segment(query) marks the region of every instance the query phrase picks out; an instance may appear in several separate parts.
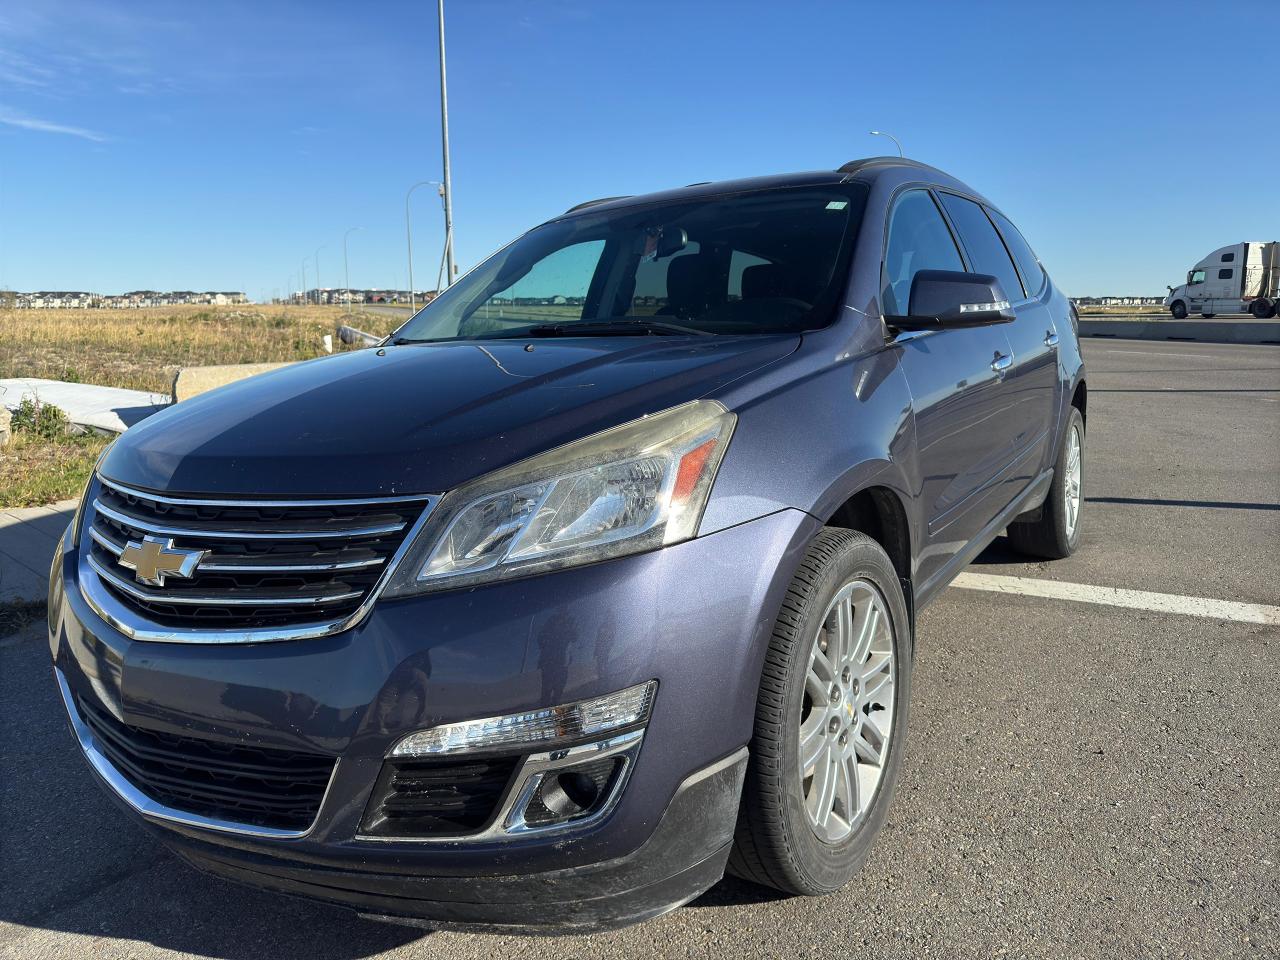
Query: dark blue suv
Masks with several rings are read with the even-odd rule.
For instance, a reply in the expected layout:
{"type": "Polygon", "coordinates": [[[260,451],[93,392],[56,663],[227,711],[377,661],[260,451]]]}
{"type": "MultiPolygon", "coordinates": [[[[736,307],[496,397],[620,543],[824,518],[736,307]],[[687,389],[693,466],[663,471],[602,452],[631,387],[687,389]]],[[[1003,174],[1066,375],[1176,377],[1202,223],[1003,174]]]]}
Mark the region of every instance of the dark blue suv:
{"type": "Polygon", "coordinates": [[[299,364],[185,401],[130,430],[103,457],[54,560],[48,623],[55,673],[78,744],[110,795],[195,865],[224,877],[412,923],[504,930],[586,931],[650,918],[696,897],[729,872],[795,894],[823,894],[844,885],[861,865],[886,816],[906,740],[916,612],[1002,530],[1017,548],[1041,557],[1066,557],[1079,543],[1086,390],[1073,312],[1016,228],[991,203],[943,172],[908,160],[878,158],[827,171],[712,184],[583,204],[527,233],[475,268],[378,347],[299,364]]]}

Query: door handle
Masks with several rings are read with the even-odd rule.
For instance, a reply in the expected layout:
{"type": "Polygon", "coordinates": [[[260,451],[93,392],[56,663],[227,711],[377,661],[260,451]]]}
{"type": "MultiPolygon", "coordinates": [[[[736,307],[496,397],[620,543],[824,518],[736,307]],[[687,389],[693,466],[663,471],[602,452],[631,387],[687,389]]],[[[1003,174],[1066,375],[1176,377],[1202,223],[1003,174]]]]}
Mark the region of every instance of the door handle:
{"type": "Polygon", "coordinates": [[[1056,346],[1059,342],[1059,336],[1051,330],[1046,332],[1044,339],[1044,344],[1048,347],[1056,346]]]}
{"type": "Polygon", "coordinates": [[[991,369],[998,374],[1002,376],[1012,366],[1013,360],[1012,355],[1003,355],[997,352],[991,365],[991,369]]]}

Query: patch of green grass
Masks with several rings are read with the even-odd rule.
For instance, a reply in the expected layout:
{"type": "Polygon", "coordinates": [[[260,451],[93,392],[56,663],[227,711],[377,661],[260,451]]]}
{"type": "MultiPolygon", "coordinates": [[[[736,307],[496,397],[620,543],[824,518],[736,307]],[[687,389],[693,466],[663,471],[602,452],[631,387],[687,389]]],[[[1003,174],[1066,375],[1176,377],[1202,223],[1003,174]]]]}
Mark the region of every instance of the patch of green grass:
{"type": "Polygon", "coordinates": [[[38,506],[77,496],[86,482],[102,450],[111,439],[94,433],[74,434],[70,429],[65,413],[54,405],[34,403],[27,397],[12,417],[13,438],[11,443],[0,451],[0,507],[25,507],[38,506]]]}

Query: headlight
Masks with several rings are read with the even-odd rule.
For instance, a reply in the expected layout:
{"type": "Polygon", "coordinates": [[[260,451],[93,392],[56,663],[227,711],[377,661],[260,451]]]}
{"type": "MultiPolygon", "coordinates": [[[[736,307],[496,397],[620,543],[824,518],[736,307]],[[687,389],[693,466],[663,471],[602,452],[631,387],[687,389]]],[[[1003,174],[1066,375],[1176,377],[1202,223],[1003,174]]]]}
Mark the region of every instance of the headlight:
{"type": "Polygon", "coordinates": [[[653,549],[693,538],[734,425],[735,417],[716,401],[699,400],[655,414],[566,445],[482,477],[444,497],[403,560],[385,595],[393,597],[524,575],[653,549]]]}

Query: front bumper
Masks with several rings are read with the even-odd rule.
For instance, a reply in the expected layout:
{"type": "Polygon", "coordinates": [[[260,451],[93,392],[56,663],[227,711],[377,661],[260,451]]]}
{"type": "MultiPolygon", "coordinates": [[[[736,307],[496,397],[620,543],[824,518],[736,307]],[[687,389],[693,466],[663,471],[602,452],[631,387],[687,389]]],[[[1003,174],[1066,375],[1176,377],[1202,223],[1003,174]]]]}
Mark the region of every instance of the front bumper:
{"type": "Polygon", "coordinates": [[[195,864],[231,879],[347,905],[361,912],[440,924],[551,931],[593,929],[644,919],[688,900],[718,880],[728,855],[762,659],[782,595],[818,522],[797,510],[781,512],[660,551],[522,580],[379,604],[364,623],[342,634],[313,640],[227,647],[130,641],[96,616],[76,590],[77,561],[68,549],[55,565],[50,608],[50,648],[68,697],[97,703],[123,722],[161,734],[333,756],[337,764],[313,824],[295,835],[275,836],[152,809],[114,788],[113,795],[195,864]],[[360,823],[389,747],[407,732],[482,716],[514,713],[605,694],[657,678],[659,694],[624,791],[607,818],[567,832],[515,837],[385,842],[361,836],[360,823]]]}

